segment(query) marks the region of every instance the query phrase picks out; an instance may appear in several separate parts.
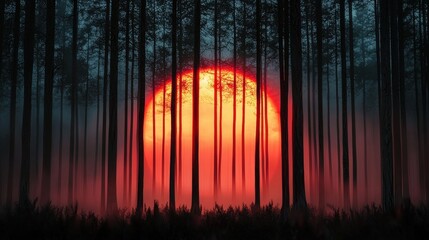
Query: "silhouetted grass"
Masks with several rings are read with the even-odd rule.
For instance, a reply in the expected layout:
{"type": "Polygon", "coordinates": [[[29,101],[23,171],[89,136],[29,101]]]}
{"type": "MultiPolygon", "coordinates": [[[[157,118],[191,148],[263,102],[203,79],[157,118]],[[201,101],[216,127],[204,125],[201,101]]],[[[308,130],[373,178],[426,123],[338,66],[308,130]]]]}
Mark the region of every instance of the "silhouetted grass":
{"type": "Polygon", "coordinates": [[[346,212],[331,208],[328,215],[319,214],[314,208],[304,211],[290,210],[284,218],[279,208],[271,204],[258,209],[253,206],[231,207],[226,208],[217,205],[212,209],[204,212],[199,216],[194,216],[187,207],[181,207],[172,214],[167,207],[161,207],[156,203],[151,208],[145,208],[141,216],[135,212],[121,211],[114,215],[102,217],[90,212],[79,212],[77,206],[59,208],[51,205],[39,206],[35,201],[22,205],[17,205],[12,208],[2,208],[0,215],[0,239],[429,239],[429,208],[411,206],[403,207],[391,213],[386,212],[374,205],[365,207],[359,211],[350,211],[346,212]]]}

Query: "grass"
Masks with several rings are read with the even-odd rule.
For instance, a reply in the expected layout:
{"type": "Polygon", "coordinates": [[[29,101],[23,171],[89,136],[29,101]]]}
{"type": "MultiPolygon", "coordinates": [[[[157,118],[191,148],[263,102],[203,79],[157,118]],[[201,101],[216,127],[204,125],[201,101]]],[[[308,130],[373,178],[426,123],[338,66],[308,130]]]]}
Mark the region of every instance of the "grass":
{"type": "Polygon", "coordinates": [[[185,207],[180,207],[174,214],[169,211],[167,207],[160,207],[156,202],[152,208],[145,208],[141,217],[135,212],[122,210],[114,215],[102,217],[90,212],[79,212],[77,206],[67,207],[57,207],[50,205],[39,206],[36,201],[23,205],[17,205],[11,208],[3,208],[0,212],[0,239],[169,239],[427,239],[429,235],[429,209],[425,207],[402,207],[391,213],[383,211],[379,206],[368,206],[358,211],[343,211],[331,208],[330,214],[324,215],[320,214],[314,209],[303,211],[291,210],[285,219],[279,208],[270,204],[258,210],[252,206],[243,206],[239,208],[216,206],[212,209],[204,212],[199,216],[195,216],[185,207]]]}

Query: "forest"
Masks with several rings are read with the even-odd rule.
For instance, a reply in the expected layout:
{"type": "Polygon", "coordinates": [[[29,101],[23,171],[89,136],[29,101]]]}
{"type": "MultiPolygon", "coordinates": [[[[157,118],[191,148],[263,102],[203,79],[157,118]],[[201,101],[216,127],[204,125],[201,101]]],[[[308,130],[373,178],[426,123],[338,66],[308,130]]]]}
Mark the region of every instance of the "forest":
{"type": "Polygon", "coordinates": [[[425,0],[231,0],[96,0],[92,1],[64,0],[1,0],[0,8],[0,235],[9,239],[32,236],[62,238],[135,238],[145,236],[152,238],[283,238],[289,236],[300,238],[417,238],[429,235],[429,70],[429,2],[425,0]]]}

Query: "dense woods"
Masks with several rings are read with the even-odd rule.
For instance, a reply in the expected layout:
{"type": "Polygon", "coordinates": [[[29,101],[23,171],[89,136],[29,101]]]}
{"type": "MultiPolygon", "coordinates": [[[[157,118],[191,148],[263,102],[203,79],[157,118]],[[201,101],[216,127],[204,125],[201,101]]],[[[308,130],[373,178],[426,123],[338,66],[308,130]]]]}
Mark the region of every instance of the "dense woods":
{"type": "Polygon", "coordinates": [[[358,210],[367,205],[376,204],[388,212],[408,204],[429,204],[429,150],[428,146],[429,82],[429,1],[381,0],[347,1],[298,0],[245,0],[223,1],[213,0],[129,1],[4,0],[0,5],[0,205],[27,204],[38,198],[40,204],[67,206],[77,204],[87,210],[114,215],[121,209],[134,210],[140,215],[155,201],[165,202],[174,213],[184,201],[194,215],[201,214],[205,202],[230,201],[232,206],[252,202],[258,210],[273,200],[287,217],[291,209],[317,208],[322,214],[333,208],[358,210]],[[213,68],[213,109],[209,127],[201,117],[203,97],[201,70],[213,68]],[[184,144],[184,104],[191,101],[191,144],[184,144]],[[203,152],[201,143],[205,133],[212,139],[209,153],[203,152]],[[213,181],[210,196],[202,196],[202,181],[213,181]],[[278,149],[269,142],[273,135],[279,137],[278,149]],[[255,134],[251,148],[245,143],[250,134],[255,134]],[[187,71],[192,72],[191,82],[182,79],[187,71]],[[200,171],[202,165],[210,165],[210,174],[200,171]],[[278,121],[281,128],[273,132],[271,124],[278,121]],[[273,102],[277,114],[271,115],[270,106],[273,102]],[[255,84],[254,90],[246,80],[249,76],[255,84]],[[232,81],[224,76],[232,68],[232,81]],[[162,102],[155,102],[157,93],[162,95],[162,102]],[[185,171],[187,161],[192,163],[190,171],[185,171]],[[248,120],[254,115],[256,125],[248,120]],[[192,155],[182,153],[188,148],[192,155]]]}

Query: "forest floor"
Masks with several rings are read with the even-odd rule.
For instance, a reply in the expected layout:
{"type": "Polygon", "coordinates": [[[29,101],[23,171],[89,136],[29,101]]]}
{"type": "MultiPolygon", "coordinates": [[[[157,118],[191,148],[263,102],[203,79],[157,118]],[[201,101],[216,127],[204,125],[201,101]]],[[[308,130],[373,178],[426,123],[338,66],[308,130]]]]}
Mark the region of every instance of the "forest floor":
{"type": "Polygon", "coordinates": [[[429,208],[412,206],[402,207],[391,213],[387,213],[375,205],[365,207],[358,211],[342,211],[335,209],[330,209],[330,214],[319,214],[315,209],[303,211],[291,210],[285,219],[281,213],[280,209],[272,205],[265,206],[258,210],[253,207],[243,206],[239,208],[216,206],[211,210],[205,211],[199,216],[192,215],[190,210],[184,207],[179,208],[173,215],[166,207],[161,208],[156,204],[151,208],[146,208],[141,217],[134,212],[123,210],[114,216],[100,217],[93,213],[87,212],[79,212],[77,206],[64,208],[60,208],[49,205],[38,207],[36,201],[25,206],[16,206],[12,208],[1,208],[0,213],[0,239],[148,239],[428,239],[429,233],[429,208]]]}

